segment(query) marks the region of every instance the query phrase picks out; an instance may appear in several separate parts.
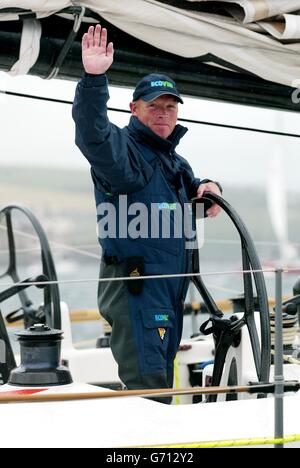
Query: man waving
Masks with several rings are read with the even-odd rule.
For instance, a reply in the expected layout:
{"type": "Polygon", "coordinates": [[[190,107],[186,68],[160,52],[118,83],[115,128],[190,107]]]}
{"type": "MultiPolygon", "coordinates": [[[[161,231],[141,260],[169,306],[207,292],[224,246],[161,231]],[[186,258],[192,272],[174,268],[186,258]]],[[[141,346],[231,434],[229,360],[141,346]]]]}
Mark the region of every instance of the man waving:
{"type": "MultiPolygon", "coordinates": [[[[154,73],[145,77],[137,84],[130,107],[132,115],[128,126],[122,129],[110,122],[107,115],[108,87],[106,73],[113,63],[114,49],[112,43],[107,44],[107,31],[99,26],[89,28],[82,41],[82,55],[85,75],[77,86],[73,114],[76,125],[76,143],[90,163],[97,207],[99,239],[103,253],[101,263],[101,278],[132,277],[129,281],[101,282],[99,288],[99,307],[102,314],[112,326],[111,348],[118,365],[120,378],[128,389],[169,388],[173,387],[173,364],[182,335],[183,307],[189,284],[189,279],[179,277],[162,279],[138,280],[139,276],[191,273],[191,250],[187,248],[187,233],[183,226],[188,215],[189,200],[194,197],[202,197],[205,192],[209,191],[220,195],[220,185],[212,181],[195,178],[192,169],[186,160],[177,154],[176,148],[188,129],[177,124],[179,106],[183,101],[174,81],[166,75],[154,73]]],[[[214,204],[207,212],[207,216],[215,217],[221,209],[214,204]]],[[[171,402],[166,398],[159,401],[171,402]]]]}

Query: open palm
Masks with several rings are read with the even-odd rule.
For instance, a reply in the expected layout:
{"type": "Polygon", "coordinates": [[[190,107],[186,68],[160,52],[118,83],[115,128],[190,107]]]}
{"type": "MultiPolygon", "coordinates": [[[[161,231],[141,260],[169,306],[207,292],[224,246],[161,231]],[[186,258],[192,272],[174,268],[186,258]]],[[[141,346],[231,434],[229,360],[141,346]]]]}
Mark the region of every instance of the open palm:
{"type": "Polygon", "coordinates": [[[98,75],[103,74],[110,68],[113,62],[114,51],[112,42],[107,45],[107,30],[103,28],[98,24],[95,29],[92,25],[89,29],[87,33],[83,35],[82,42],[82,59],[84,68],[87,73],[92,74],[98,75]]]}

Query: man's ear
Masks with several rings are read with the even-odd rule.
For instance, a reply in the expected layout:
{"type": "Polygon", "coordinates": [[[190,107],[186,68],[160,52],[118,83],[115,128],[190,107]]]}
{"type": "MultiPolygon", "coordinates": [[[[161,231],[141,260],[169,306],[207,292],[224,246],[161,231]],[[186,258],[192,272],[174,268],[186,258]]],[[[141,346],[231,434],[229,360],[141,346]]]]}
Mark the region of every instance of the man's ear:
{"type": "Polygon", "coordinates": [[[137,115],[137,103],[135,102],[131,102],[130,104],[130,108],[132,115],[136,117],[137,115]]]}

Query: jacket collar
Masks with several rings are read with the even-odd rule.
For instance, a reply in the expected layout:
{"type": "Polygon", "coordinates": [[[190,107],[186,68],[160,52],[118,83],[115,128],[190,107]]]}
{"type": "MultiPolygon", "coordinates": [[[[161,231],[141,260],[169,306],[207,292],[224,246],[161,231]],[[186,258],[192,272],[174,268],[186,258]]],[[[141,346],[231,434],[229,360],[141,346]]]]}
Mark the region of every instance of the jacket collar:
{"type": "Polygon", "coordinates": [[[183,137],[188,131],[188,129],[180,125],[176,126],[173,132],[168,139],[162,138],[155,134],[151,129],[147,127],[135,117],[132,116],[129,123],[128,128],[130,133],[134,135],[135,138],[142,142],[147,144],[155,149],[169,152],[174,151],[183,137]]]}

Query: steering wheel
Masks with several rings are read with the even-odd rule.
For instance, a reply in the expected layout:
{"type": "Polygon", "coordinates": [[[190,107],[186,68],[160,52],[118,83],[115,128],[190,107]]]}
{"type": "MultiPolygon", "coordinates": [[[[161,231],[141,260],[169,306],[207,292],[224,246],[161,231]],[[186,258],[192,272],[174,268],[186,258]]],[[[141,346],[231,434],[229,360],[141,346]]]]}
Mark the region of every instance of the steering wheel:
{"type": "Polygon", "coordinates": [[[35,323],[45,322],[50,328],[61,329],[61,320],[60,297],[58,284],[42,284],[49,282],[57,282],[57,277],[53,259],[48,241],[44,231],[41,225],[35,216],[27,208],[20,205],[10,205],[0,211],[0,220],[5,219],[7,234],[9,257],[9,262],[7,270],[0,278],[10,276],[14,283],[19,283],[0,293],[0,304],[9,298],[18,295],[21,303],[21,308],[9,314],[6,319],[10,322],[14,322],[23,318],[26,329],[35,323]],[[35,278],[31,278],[21,282],[17,269],[16,247],[12,217],[12,213],[17,211],[23,213],[32,226],[40,244],[41,252],[41,274],[35,278]],[[35,309],[25,290],[36,282],[40,283],[37,287],[44,289],[44,302],[42,306],[37,309],[35,309]]]}
{"type": "MultiPolygon", "coordinates": [[[[215,361],[212,382],[212,386],[220,386],[228,350],[231,346],[238,347],[242,327],[247,326],[250,338],[251,345],[257,376],[258,382],[268,382],[270,377],[271,355],[271,339],[268,297],[263,272],[254,244],[246,227],[236,211],[220,196],[208,192],[202,199],[192,199],[193,214],[197,219],[197,204],[204,204],[205,211],[214,203],[218,204],[226,213],[232,221],[238,232],[241,240],[244,292],[244,316],[239,319],[234,316],[229,319],[224,319],[224,314],[219,308],[204,284],[200,275],[193,277],[193,282],[201,295],[211,316],[210,320],[201,327],[201,332],[207,335],[213,333],[215,341],[215,361]],[[260,340],[255,321],[255,312],[259,312],[261,329],[260,340]],[[255,282],[257,299],[254,295],[252,278],[255,282]],[[210,329],[206,328],[209,323],[213,324],[210,329]]],[[[199,251],[197,247],[193,254],[193,273],[200,273],[199,251]]],[[[208,401],[216,401],[217,395],[212,395],[208,401]]]]}

